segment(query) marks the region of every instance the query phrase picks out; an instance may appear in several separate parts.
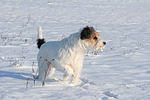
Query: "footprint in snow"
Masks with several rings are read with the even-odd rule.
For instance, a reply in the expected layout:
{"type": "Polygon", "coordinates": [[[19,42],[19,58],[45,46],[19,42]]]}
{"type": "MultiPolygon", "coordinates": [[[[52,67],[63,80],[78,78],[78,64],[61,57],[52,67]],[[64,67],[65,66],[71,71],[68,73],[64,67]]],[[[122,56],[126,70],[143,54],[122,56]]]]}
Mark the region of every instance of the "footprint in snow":
{"type": "Polygon", "coordinates": [[[89,80],[84,78],[80,78],[80,80],[81,80],[79,85],[78,86],[83,88],[87,90],[88,90],[89,86],[92,85],[97,85],[93,82],[89,81],[89,80]]]}
{"type": "MultiPolygon", "coordinates": [[[[109,92],[109,91],[105,91],[107,92],[102,93],[109,97],[114,97],[112,98],[118,99],[118,95],[116,95],[112,93],[109,92]]],[[[102,99],[105,100],[107,99],[102,99]]]]}

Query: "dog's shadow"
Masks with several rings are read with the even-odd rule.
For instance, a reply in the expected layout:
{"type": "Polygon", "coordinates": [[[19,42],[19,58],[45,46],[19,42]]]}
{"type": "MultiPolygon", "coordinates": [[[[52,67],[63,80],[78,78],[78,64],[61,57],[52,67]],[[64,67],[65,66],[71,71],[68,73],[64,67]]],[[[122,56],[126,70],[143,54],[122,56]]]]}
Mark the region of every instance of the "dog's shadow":
{"type": "MultiPolygon", "coordinates": [[[[41,81],[41,82],[44,80],[34,79],[32,73],[30,75],[30,73],[16,72],[4,71],[0,71],[0,78],[5,78],[6,77],[14,79],[27,80],[28,80],[28,79],[32,81],[33,80],[37,81],[41,81]]],[[[51,77],[52,78],[47,78],[43,81],[50,83],[56,83],[54,82],[61,83],[65,83],[70,84],[68,82],[64,81],[63,80],[59,78],[51,77]]],[[[90,81],[83,78],[80,78],[81,82],[81,83],[77,85],[81,87],[84,86],[86,84],[95,85],[95,83],[91,82],[90,81]]]]}
{"type": "Polygon", "coordinates": [[[3,77],[8,77],[17,79],[26,80],[28,80],[26,79],[31,77],[31,74],[19,72],[14,72],[4,71],[0,71],[0,78],[3,77]]]}
{"type": "MultiPolygon", "coordinates": [[[[41,81],[43,80],[35,79],[34,79],[32,74],[19,72],[15,72],[5,71],[0,71],[0,78],[5,77],[7,77],[15,79],[25,80],[29,79],[32,80],[41,81]]],[[[61,81],[61,80],[54,78],[49,78],[44,81],[49,82],[57,82],[61,81]]]]}

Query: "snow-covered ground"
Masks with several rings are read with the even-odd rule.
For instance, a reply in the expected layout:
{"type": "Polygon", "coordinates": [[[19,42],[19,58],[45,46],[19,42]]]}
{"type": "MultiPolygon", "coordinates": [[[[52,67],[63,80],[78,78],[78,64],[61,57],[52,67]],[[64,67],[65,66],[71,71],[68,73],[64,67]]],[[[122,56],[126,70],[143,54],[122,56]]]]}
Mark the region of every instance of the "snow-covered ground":
{"type": "Polygon", "coordinates": [[[150,100],[150,0],[1,0],[0,3],[0,100],[117,100],[150,100]],[[101,32],[100,37],[107,42],[106,47],[103,52],[95,52],[91,51],[86,54],[85,55],[84,63],[80,79],[79,85],[74,87],[65,82],[58,80],[62,78],[62,73],[56,71],[52,79],[46,79],[44,86],[42,86],[43,81],[37,80],[34,81],[33,75],[36,75],[37,65],[37,61],[36,59],[38,51],[36,46],[37,30],[38,26],[41,26],[43,30],[43,36],[48,41],[56,40],[56,41],[69,36],[69,34],[76,32],[81,28],[87,25],[92,26],[96,28],[96,30],[101,32]]]}

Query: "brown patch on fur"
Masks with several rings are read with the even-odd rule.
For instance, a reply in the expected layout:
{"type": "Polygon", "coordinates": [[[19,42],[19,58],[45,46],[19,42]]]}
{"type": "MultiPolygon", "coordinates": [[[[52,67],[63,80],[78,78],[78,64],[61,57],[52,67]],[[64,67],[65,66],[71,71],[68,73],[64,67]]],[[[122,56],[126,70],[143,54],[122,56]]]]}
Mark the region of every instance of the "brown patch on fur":
{"type": "Polygon", "coordinates": [[[90,42],[95,45],[98,43],[100,33],[98,32],[93,32],[95,33],[91,35],[89,40],[88,38],[87,41],[90,42]]]}

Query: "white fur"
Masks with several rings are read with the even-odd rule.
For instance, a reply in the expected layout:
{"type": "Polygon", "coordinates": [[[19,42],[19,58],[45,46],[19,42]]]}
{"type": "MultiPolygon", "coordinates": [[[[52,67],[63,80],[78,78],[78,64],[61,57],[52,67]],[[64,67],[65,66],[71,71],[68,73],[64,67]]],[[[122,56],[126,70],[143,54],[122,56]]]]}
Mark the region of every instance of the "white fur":
{"type": "MultiPolygon", "coordinates": [[[[92,49],[96,50],[100,50],[104,49],[104,45],[101,43],[104,41],[99,38],[99,43],[98,41],[97,45],[93,45],[92,43],[85,41],[87,40],[82,40],[80,39],[80,35],[81,31],[78,32],[73,34],[72,34],[67,38],[62,39],[64,40],[58,41],[51,41],[43,44],[40,49],[37,58],[38,62],[39,72],[38,78],[40,79],[44,79],[47,77],[48,77],[52,76],[55,70],[56,69],[64,73],[63,79],[66,80],[71,76],[72,76],[71,82],[73,85],[77,85],[80,74],[83,64],[84,55],[87,50],[92,49]]],[[[41,36],[38,38],[41,38],[42,35],[38,35],[41,36]]],[[[41,31],[38,33],[42,34],[41,31]]],[[[41,30],[40,28],[39,30],[41,30]]]]}
{"type": "Polygon", "coordinates": [[[42,30],[40,26],[39,25],[38,32],[38,38],[41,39],[42,39],[42,30]]]}

